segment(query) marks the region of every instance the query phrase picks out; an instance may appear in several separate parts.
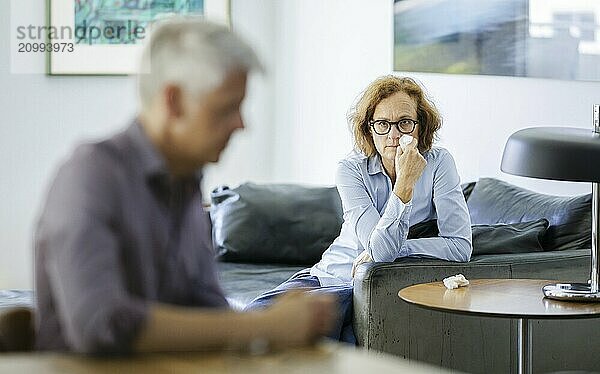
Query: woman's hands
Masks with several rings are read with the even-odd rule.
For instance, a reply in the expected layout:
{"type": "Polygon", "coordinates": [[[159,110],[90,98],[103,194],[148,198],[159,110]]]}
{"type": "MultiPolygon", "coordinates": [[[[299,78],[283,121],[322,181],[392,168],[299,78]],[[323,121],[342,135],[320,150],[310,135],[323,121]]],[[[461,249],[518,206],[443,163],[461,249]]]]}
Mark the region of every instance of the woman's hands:
{"type": "Polygon", "coordinates": [[[417,139],[413,138],[412,142],[408,144],[403,151],[400,145],[396,149],[395,166],[396,180],[392,191],[398,196],[403,203],[406,203],[412,199],[414,185],[421,175],[427,163],[423,156],[420,153],[417,147],[417,139]]]}

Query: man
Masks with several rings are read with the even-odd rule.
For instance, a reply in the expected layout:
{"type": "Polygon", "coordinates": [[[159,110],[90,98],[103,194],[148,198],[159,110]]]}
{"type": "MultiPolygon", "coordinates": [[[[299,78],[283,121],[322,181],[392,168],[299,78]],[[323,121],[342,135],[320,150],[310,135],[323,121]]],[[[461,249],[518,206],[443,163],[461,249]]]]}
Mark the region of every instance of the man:
{"type": "Polygon", "coordinates": [[[230,310],[216,278],[209,219],[201,206],[202,199],[199,187],[202,166],[209,162],[216,162],[233,132],[244,127],[239,110],[245,95],[247,74],[260,66],[253,51],[227,28],[192,19],[180,19],[166,22],[158,27],[144,53],[142,69],[151,73],[139,75],[141,111],[136,121],[125,131],[105,141],[79,146],[57,173],[39,221],[35,237],[37,316],[37,345],[39,349],[66,350],[88,353],[113,353],[238,348],[259,340],[279,347],[306,344],[327,332],[335,317],[332,298],[301,293],[289,294],[264,311],[241,313],[230,310]]]}

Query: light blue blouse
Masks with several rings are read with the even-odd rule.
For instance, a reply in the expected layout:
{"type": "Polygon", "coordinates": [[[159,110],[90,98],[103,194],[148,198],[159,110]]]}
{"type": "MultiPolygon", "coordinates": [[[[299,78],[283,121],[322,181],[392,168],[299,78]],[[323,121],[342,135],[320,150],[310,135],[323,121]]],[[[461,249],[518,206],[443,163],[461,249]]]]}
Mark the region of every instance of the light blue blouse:
{"type": "Polygon", "coordinates": [[[335,285],[346,285],[352,283],[351,272],[353,261],[366,248],[375,262],[391,262],[400,257],[427,257],[462,262],[469,261],[472,250],[472,241],[470,217],[460,184],[460,179],[452,156],[445,148],[434,147],[423,155],[427,162],[425,169],[416,183],[412,200],[405,204],[392,192],[392,182],[385,172],[379,156],[367,157],[355,151],[339,163],[336,178],[336,185],[342,201],[344,221],[339,235],[324,253],[320,262],[311,268],[311,275],[318,277],[322,286],[335,285]],[[430,238],[407,239],[409,227],[420,222],[431,220],[438,219],[439,236],[430,238]]]}

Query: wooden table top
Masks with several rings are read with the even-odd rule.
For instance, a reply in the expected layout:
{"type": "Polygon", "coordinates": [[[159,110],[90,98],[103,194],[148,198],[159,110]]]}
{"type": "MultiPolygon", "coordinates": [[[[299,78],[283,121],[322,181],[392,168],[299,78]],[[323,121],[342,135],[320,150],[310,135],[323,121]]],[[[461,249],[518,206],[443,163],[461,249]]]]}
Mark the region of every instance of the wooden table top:
{"type": "Polygon", "coordinates": [[[405,301],[425,308],[463,314],[473,314],[494,317],[518,318],[553,319],[586,318],[600,317],[600,303],[585,303],[553,300],[545,298],[541,287],[557,281],[545,280],[519,279],[476,279],[470,281],[470,285],[456,289],[447,289],[441,281],[410,286],[403,289],[398,293],[399,297],[405,301]]]}
{"type": "Polygon", "coordinates": [[[232,352],[222,353],[193,353],[136,355],[128,358],[93,358],[71,354],[39,353],[0,354],[0,373],[123,373],[261,373],[293,374],[298,373],[324,374],[369,373],[449,373],[449,371],[425,364],[406,360],[385,354],[372,352],[337,343],[322,343],[312,347],[285,351],[263,355],[246,355],[232,352]]]}

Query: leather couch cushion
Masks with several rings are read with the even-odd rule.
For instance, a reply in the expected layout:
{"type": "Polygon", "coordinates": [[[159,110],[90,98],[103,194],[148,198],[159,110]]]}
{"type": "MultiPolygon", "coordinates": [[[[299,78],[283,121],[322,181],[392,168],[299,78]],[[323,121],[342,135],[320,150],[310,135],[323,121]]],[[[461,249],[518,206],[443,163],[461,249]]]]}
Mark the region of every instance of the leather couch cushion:
{"type": "Polygon", "coordinates": [[[285,265],[263,264],[230,263],[226,262],[219,262],[218,265],[219,278],[220,284],[231,307],[238,310],[242,309],[257,297],[263,293],[271,290],[288,279],[297,272],[304,269],[304,267],[285,265]]]}
{"type": "Polygon", "coordinates": [[[256,263],[303,264],[312,265],[319,261],[322,254],[339,234],[342,222],[342,209],[341,202],[336,187],[309,188],[297,185],[277,184],[260,185],[247,182],[234,189],[222,186],[211,193],[211,215],[215,244],[222,261],[256,263]]]}
{"type": "Polygon", "coordinates": [[[545,218],[540,220],[529,222],[522,222],[510,224],[476,225],[472,225],[473,247],[473,255],[490,254],[507,254],[526,253],[539,251],[543,251],[542,241],[548,227],[549,223],[545,218]]]}
{"type": "Polygon", "coordinates": [[[476,184],[476,182],[468,182],[460,185],[466,202],[469,198],[476,184]]]}
{"type": "Polygon", "coordinates": [[[471,218],[472,224],[478,225],[483,224],[512,223],[534,221],[544,218],[549,221],[549,226],[542,241],[542,245],[545,250],[559,250],[585,248],[591,247],[591,194],[571,197],[554,196],[542,194],[527,190],[493,178],[482,178],[476,184],[467,202],[471,218]]]}
{"type": "MultiPolygon", "coordinates": [[[[543,251],[542,242],[549,224],[545,218],[530,222],[521,222],[510,224],[472,225],[472,233],[473,255],[492,254],[511,254],[535,252],[543,251]]],[[[439,235],[439,230],[437,224],[437,220],[433,220],[420,222],[410,227],[407,237],[409,239],[435,237],[439,235]]]]}
{"type": "Polygon", "coordinates": [[[409,227],[409,231],[407,235],[407,239],[413,239],[433,237],[437,237],[439,234],[439,229],[437,223],[437,219],[432,219],[434,220],[425,221],[415,224],[409,227]]]}

